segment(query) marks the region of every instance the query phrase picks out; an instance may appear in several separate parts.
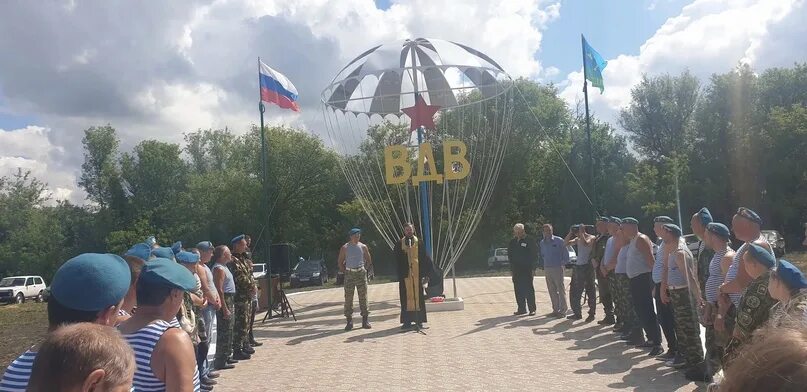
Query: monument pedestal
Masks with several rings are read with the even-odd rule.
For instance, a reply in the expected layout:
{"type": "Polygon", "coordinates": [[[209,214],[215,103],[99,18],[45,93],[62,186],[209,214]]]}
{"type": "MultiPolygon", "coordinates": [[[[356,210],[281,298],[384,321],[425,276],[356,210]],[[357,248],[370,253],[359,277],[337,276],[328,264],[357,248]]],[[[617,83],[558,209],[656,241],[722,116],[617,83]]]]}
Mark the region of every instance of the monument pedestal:
{"type": "Polygon", "coordinates": [[[426,312],[432,312],[455,311],[464,310],[464,300],[461,298],[445,298],[445,300],[441,302],[433,302],[430,300],[426,300],[426,312]]]}

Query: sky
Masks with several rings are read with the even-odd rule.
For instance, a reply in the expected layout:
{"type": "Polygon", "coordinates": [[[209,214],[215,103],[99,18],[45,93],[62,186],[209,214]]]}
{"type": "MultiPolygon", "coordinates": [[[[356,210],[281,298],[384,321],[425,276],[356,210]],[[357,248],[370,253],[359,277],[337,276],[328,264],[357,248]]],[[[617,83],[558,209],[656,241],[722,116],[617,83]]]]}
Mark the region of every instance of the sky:
{"type": "Polygon", "coordinates": [[[55,0],[50,2],[0,1],[0,177],[24,169],[47,183],[53,198],[84,204],[86,195],[77,185],[83,154],[81,140],[86,127],[110,124],[118,130],[124,152],[146,138],[181,144],[184,133],[201,129],[227,127],[240,134],[257,121],[257,56],[291,79],[299,90],[301,113],[269,107],[266,120],[269,125],[289,124],[325,136],[319,94],[345,64],[372,46],[405,38],[426,37],[457,41],[484,52],[500,64],[513,77],[523,77],[555,85],[570,106],[582,100],[581,33],[608,62],[604,72],[605,92],[591,91],[590,104],[595,117],[615,124],[620,109],[630,102],[630,90],[644,75],[675,74],[687,69],[706,83],[710,74],[727,72],[745,62],[757,71],[807,61],[807,0],[632,0],[610,1],[574,0],[534,0],[495,2],[480,0],[297,0],[178,0],[163,2],[55,0]]]}

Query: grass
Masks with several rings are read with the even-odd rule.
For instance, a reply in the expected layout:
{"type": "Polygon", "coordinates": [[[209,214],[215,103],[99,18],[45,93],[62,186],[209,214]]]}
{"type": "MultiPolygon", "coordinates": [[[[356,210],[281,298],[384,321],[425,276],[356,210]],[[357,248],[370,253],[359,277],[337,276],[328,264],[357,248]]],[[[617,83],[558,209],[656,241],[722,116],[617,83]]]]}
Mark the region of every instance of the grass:
{"type": "Polygon", "coordinates": [[[44,337],[47,331],[47,304],[28,301],[22,304],[12,304],[0,306],[0,328],[3,332],[3,337],[0,341],[0,369],[4,370],[10,363],[31,346],[40,342],[44,337]]]}

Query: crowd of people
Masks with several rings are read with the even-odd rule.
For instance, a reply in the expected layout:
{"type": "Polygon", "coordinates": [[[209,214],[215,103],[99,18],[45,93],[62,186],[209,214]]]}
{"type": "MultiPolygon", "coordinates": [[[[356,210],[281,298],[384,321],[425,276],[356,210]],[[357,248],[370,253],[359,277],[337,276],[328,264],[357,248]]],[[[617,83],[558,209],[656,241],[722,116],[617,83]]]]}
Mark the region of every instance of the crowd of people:
{"type": "MultiPolygon", "coordinates": [[[[0,380],[0,392],[85,391],[211,391],[217,383],[218,371],[234,368],[239,361],[250,360],[256,346],[262,345],[254,337],[253,326],[258,305],[258,289],[253,274],[249,235],[238,235],[227,245],[214,246],[210,241],[203,241],[186,250],[179,241],[168,247],[159,246],[154,236],[134,245],[121,256],[110,254],[82,254],[65,262],[57,271],[53,279],[47,308],[49,332],[44,342],[26,351],[10,364],[0,380]],[[214,322],[216,326],[214,361],[208,361],[214,322]]],[[[416,235],[412,223],[403,227],[404,235],[395,248],[400,284],[402,329],[420,329],[426,320],[424,285],[433,273],[433,264],[416,235]]],[[[338,263],[345,275],[345,304],[346,330],[352,329],[353,293],[358,289],[363,328],[370,329],[367,299],[367,271],[373,267],[368,246],[360,242],[361,230],[355,227],[349,232],[350,241],[342,247],[338,263]]]]}
{"type": "Polygon", "coordinates": [[[690,227],[698,239],[696,256],[683,238],[682,229],[668,216],[658,216],[653,221],[654,242],[639,230],[639,221],[633,218],[600,217],[594,227],[596,235],[589,234],[583,224],[573,226],[564,239],[555,235],[552,224],[543,225],[543,239],[537,240],[526,235],[523,224],[514,225],[514,237],[508,248],[517,307],[515,315],[536,314],[533,274],[536,267],[543,268],[552,310],[547,316],[575,320],[583,319],[581,304],[584,294],[589,307],[586,322],[593,322],[596,311],[595,285],[599,287],[599,301],[606,315],[598,324],[612,325],[618,339],[633,347],[650,350],[648,355],[664,362],[666,366],[681,370],[690,381],[712,382],[717,372],[723,371],[723,381],[709,385],[712,390],[731,391],[756,390],[753,386],[764,386],[771,391],[804,390],[807,378],[807,278],[796,266],[784,259],[777,260],[773,249],[761,232],[763,219],[749,208],[739,208],[729,226],[715,221],[706,207],[691,216],[690,227]],[[568,314],[563,271],[564,267],[573,269],[569,292],[572,314],[568,314]],[[576,247],[576,260],[570,262],[569,246],[576,247]],[[743,244],[733,250],[732,235],[743,244]],[[706,329],[702,342],[701,325],[706,329]],[[667,347],[664,351],[662,334],[667,347]]]}
{"type": "Polygon", "coordinates": [[[28,350],[11,363],[0,380],[0,392],[47,391],[211,391],[217,383],[218,371],[234,368],[239,361],[249,360],[259,342],[255,340],[252,328],[258,303],[258,289],[253,275],[249,236],[238,235],[227,245],[214,246],[210,241],[203,241],[186,250],[179,241],[169,247],[161,247],[153,236],[133,246],[122,256],[107,254],[82,254],[65,262],[57,271],[52,281],[47,309],[49,333],[43,343],[28,350]],[[207,358],[212,341],[214,319],[216,325],[215,358],[211,363],[207,358]]]}
{"type": "MultiPolygon", "coordinates": [[[[705,207],[693,215],[689,224],[699,241],[696,255],[689,249],[680,227],[665,215],[653,219],[656,243],[639,231],[639,221],[633,218],[599,217],[593,235],[584,224],[574,225],[564,239],[555,235],[552,224],[544,224],[540,241],[527,235],[522,224],[515,225],[509,252],[518,315],[536,315],[537,309],[533,279],[535,267],[544,269],[552,309],[548,317],[583,320],[583,299],[589,307],[585,322],[594,322],[598,302],[606,314],[599,324],[612,326],[617,338],[684,372],[689,381],[710,381],[722,369],[724,378],[710,387],[735,392],[753,385],[765,385],[774,390],[801,390],[807,381],[807,278],[795,265],[777,258],[761,232],[762,218],[749,208],[739,208],[729,227],[716,221],[705,207]],[[567,304],[563,269],[573,268],[567,304]],[[731,244],[732,235],[743,244],[734,250],[731,244]],[[571,262],[568,246],[576,247],[576,258],[571,262]],[[705,327],[705,353],[700,327],[705,327]]],[[[239,361],[250,360],[257,342],[252,329],[258,304],[248,236],[238,235],[227,245],[216,246],[205,240],[186,250],[179,241],[168,247],[160,246],[154,237],[132,246],[122,257],[114,254],[82,254],[65,262],[54,275],[47,309],[49,332],[44,342],[22,353],[7,369],[0,382],[0,392],[35,391],[212,391],[221,370],[232,369],[239,361]],[[217,328],[214,361],[208,362],[214,319],[217,328]]],[[[394,248],[397,265],[403,330],[420,330],[426,320],[424,285],[439,274],[409,223],[394,248]]],[[[337,266],[345,273],[345,330],[353,329],[353,294],[358,290],[363,329],[371,329],[367,299],[367,270],[373,266],[368,246],[360,242],[361,229],[351,229],[349,241],[341,249],[337,266]]]]}

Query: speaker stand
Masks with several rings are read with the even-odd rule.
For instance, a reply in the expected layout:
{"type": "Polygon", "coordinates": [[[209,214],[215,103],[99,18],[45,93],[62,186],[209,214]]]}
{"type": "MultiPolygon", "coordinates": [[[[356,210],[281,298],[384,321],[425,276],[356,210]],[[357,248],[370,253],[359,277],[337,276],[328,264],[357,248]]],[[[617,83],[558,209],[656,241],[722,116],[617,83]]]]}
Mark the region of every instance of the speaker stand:
{"type": "Polygon", "coordinates": [[[297,321],[292,307],[286,295],[284,290],[282,288],[278,290],[278,301],[272,306],[270,308],[265,315],[262,323],[265,323],[267,319],[275,318],[273,317],[276,316],[287,318],[290,316],[296,321],[297,321]]]}

